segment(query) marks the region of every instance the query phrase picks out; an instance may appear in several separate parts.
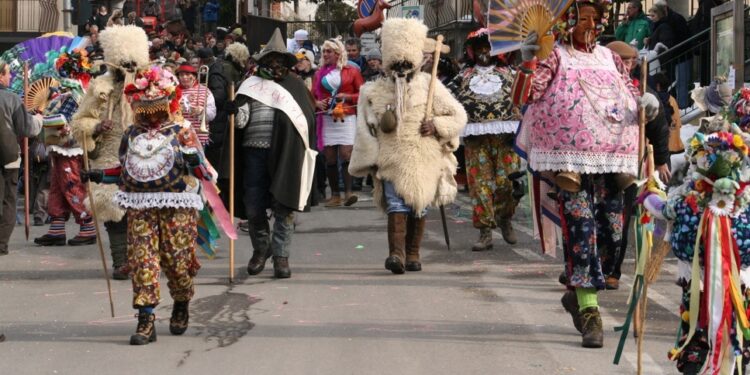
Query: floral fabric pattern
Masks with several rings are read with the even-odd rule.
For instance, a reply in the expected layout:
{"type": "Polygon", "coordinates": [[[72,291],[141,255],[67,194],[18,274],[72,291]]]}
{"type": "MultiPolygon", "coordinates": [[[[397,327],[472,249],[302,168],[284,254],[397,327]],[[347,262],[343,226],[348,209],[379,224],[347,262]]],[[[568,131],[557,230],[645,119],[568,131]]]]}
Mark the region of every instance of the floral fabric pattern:
{"type": "Polygon", "coordinates": [[[60,155],[52,152],[50,155],[54,166],[51,170],[48,204],[48,214],[53,217],[59,217],[67,219],[72,212],[75,222],[81,224],[91,218],[85,206],[84,201],[87,195],[85,186],[80,178],[80,172],[82,168],[82,157],[78,156],[69,157],[60,155]]]}
{"type": "Polygon", "coordinates": [[[623,219],[623,208],[622,195],[615,187],[610,175],[605,174],[581,175],[581,190],[576,193],[561,191],[559,195],[561,211],[563,234],[563,244],[566,262],[566,272],[570,281],[570,286],[576,288],[589,288],[604,289],[604,272],[602,264],[607,259],[601,259],[600,254],[614,254],[621,246],[623,219]]]}
{"type": "Polygon", "coordinates": [[[159,280],[160,272],[163,268],[167,277],[170,294],[174,301],[189,301],[194,294],[193,278],[201,266],[195,255],[195,240],[198,236],[197,229],[198,215],[196,209],[182,208],[151,208],[142,210],[128,209],[128,261],[132,271],[133,303],[134,309],[143,306],[156,306],[160,300],[160,285],[159,280]]]}
{"type": "Polygon", "coordinates": [[[519,156],[512,150],[513,134],[503,134],[501,135],[485,135],[466,137],[464,141],[468,184],[473,205],[472,216],[472,221],[475,228],[497,228],[496,218],[509,218],[513,216],[518,202],[513,196],[513,184],[506,176],[521,169],[519,156]]]}

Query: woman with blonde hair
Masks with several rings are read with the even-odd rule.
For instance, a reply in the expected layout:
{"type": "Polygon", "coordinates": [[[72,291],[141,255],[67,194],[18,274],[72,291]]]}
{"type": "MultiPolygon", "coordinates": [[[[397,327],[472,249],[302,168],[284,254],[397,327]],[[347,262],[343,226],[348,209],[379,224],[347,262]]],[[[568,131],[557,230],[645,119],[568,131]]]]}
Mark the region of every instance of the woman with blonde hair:
{"type": "Polygon", "coordinates": [[[356,125],[356,106],[359,96],[359,90],[364,81],[358,69],[347,64],[347,57],[343,43],[336,39],[329,39],[323,43],[322,50],[321,66],[314,77],[313,86],[313,93],[316,101],[317,117],[318,149],[323,148],[326,162],[326,172],[331,189],[331,199],[327,202],[326,207],[336,207],[342,204],[349,206],[357,202],[358,197],[352,193],[352,178],[348,171],[348,167],[354,141],[356,125]],[[339,188],[339,159],[341,164],[345,189],[345,198],[341,199],[339,188]]]}

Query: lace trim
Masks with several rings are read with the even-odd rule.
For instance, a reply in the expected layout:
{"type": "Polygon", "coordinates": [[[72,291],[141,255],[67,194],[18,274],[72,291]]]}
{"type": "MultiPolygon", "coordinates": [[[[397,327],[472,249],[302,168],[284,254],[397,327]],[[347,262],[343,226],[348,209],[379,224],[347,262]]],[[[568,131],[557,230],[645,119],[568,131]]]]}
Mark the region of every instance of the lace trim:
{"type": "Polygon", "coordinates": [[[499,134],[516,133],[520,121],[489,121],[491,122],[477,123],[468,123],[464,129],[462,136],[469,136],[489,134],[499,134]]]}
{"type": "Polygon", "coordinates": [[[628,173],[633,175],[637,175],[637,155],[614,154],[571,151],[537,151],[532,151],[529,157],[529,162],[532,169],[536,171],[568,171],[586,174],[611,173],[628,173]]]}
{"type": "Polygon", "coordinates": [[[202,210],[204,206],[203,199],[199,194],[189,193],[156,192],[150,193],[126,192],[118,191],[113,198],[113,202],[124,208],[142,209],[151,208],[164,208],[168,207],[175,208],[193,208],[198,210],[202,210]]]}
{"type": "Polygon", "coordinates": [[[49,147],[48,145],[48,151],[56,153],[65,156],[71,156],[69,157],[83,155],[83,150],[79,147],[67,148],[54,145],[50,145],[49,147]]]}

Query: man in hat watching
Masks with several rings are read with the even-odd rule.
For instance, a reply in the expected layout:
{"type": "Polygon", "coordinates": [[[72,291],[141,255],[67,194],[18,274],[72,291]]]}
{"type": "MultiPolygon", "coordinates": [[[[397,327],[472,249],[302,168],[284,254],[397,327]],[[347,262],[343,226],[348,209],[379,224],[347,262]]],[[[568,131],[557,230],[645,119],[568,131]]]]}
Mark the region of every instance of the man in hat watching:
{"type": "Polygon", "coordinates": [[[244,200],[253,250],[247,269],[249,275],[256,275],[263,270],[267,259],[272,255],[274,263],[274,277],[279,278],[289,278],[291,274],[288,261],[289,247],[294,229],[294,212],[303,210],[311,204],[313,178],[316,152],[310,146],[315,145],[314,110],[310,92],[296,75],[289,73],[297,63],[297,58],[286,50],[281,32],[277,28],[265,48],[253,57],[259,64],[255,74],[243,82],[238,91],[238,97],[233,104],[237,109],[236,127],[240,129],[235,146],[235,155],[242,155],[237,161],[238,187],[235,191],[241,192],[238,200],[244,200]],[[266,212],[271,207],[275,220],[272,234],[266,212]]]}
{"type": "Polygon", "coordinates": [[[190,122],[200,141],[203,146],[207,145],[209,138],[209,133],[206,129],[202,130],[201,125],[205,115],[205,121],[212,121],[216,116],[216,107],[213,95],[206,86],[199,84],[198,79],[198,71],[192,66],[188,64],[182,64],[176,72],[182,91],[182,99],[181,103],[184,118],[190,122]]]}

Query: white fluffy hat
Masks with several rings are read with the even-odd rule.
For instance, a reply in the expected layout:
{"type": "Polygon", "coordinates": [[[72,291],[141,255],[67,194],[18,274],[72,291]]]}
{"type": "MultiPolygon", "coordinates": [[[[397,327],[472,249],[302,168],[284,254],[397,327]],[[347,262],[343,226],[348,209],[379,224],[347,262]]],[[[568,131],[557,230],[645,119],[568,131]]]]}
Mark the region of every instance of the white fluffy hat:
{"type": "Polygon", "coordinates": [[[427,26],[420,21],[415,19],[393,18],[385,21],[382,26],[381,35],[382,46],[381,48],[383,65],[385,70],[389,71],[392,64],[399,61],[406,61],[411,62],[414,66],[414,70],[419,70],[423,59],[423,50],[425,41],[427,34],[427,26]]]}
{"type": "Polygon", "coordinates": [[[143,68],[148,66],[150,62],[149,55],[148,37],[142,28],[132,25],[124,26],[117,25],[108,27],[99,34],[99,41],[103,51],[105,62],[116,65],[121,65],[127,62],[134,62],[138,67],[143,68]]]}

